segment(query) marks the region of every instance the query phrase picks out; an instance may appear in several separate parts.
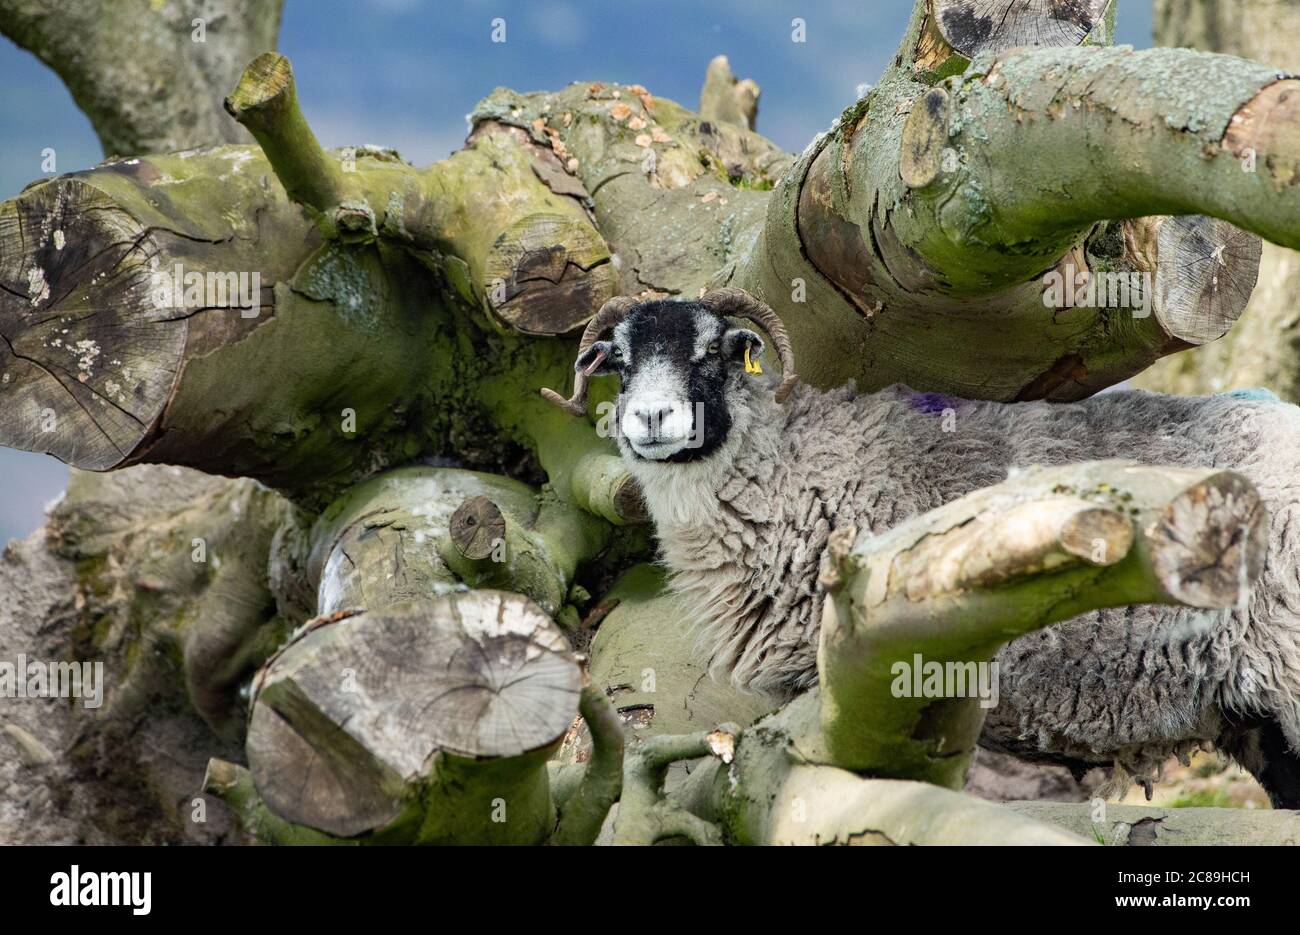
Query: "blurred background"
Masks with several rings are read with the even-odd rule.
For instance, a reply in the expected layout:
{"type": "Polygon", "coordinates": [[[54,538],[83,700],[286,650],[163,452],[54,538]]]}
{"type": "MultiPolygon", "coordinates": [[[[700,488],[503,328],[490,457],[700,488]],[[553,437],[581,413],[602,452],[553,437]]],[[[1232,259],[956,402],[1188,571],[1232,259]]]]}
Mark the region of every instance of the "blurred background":
{"type": "MultiPolygon", "coordinates": [[[[800,150],[881,74],[905,27],[912,0],[807,0],[755,3],[750,0],[658,0],[654,2],[586,3],[535,0],[286,0],[279,49],[293,60],[302,108],[326,148],[371,143],[395,147],[408,160],[419,165],[438,160],[459,148],[467,130],[465,116],[495,86],[527,90],[555,89],[579,79],[643,84],[653,93],[695,109],[707,62],[716,54],[727,53],[737,77],[756,79],[762,90],[756,129],[790,151],[800,150]],[[506,19],[507,42],[490,42],[491,20],[506,19]],[[798,17],[806,22],[806,42],[791,42],[791,20],[798,17]]],[[[33,56],[0,37],[0,198],[10,198],[41,175],[42,149],[54,148],[59,173],[88,168],[102,160],[98,140],[57,77],[33,56]]],[[[64,490],[68,468],[51,457],[0,448],[0,543],[25,535],[40,524],[43,508],[64,490]]],[[[1122,0],[1116,41],[1144,48],[1151,45],[1151,6],[1148,0],[1122,0]]]]}

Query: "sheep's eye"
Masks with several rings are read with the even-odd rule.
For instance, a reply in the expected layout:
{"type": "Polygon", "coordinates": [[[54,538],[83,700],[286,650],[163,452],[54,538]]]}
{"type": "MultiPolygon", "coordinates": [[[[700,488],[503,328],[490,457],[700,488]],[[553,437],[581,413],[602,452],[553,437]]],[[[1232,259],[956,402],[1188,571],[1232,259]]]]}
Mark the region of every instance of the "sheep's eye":
{"type": "Polygon", "coordinates": [[[611,350],[611,357],[616,360],[620,360],[624,357],[623,352],[620,348],[616,347],[611,350]]]}
{"type": "Polygon", "coordinates": [[[718,354],[720,347],[718,342],[714,342],[709,344],[707,348],[707,353],[714,355],[718,354]]]}

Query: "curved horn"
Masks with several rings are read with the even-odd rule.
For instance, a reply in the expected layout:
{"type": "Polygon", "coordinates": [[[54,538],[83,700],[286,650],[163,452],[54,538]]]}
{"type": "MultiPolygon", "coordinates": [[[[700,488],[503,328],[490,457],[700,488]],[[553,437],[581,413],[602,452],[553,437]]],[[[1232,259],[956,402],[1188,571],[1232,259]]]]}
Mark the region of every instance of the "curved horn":
{"type": "MultiPolygon", "coordinates": [[[[614,297],[605,302],[587,324],[580,340],[578,356],[585,352],[605,331],[621,322],[631,308],[638,304],[636,300],[629,297],[614,297]]],[[[582,370],[576,370],[573,394],[567,400],[558,393],[548,388],[543,388],[539,391],[544,398],[574,415],[579,416],[586,416],[587,385],[589,374],[582,370]]]]}
{"type": "Polygon", "coordinates": [[[709,292],[700,298],[700,302],[719,314],[749,319],[767,332],[776,348],[782,365],[783,377],[776,391],[775,398],[778,403],[784,403],[799,379],[795,369],[794,355],[789,336],[782,321],[768,305],[745,291],[736,287],[724,287],[709,292]]]}

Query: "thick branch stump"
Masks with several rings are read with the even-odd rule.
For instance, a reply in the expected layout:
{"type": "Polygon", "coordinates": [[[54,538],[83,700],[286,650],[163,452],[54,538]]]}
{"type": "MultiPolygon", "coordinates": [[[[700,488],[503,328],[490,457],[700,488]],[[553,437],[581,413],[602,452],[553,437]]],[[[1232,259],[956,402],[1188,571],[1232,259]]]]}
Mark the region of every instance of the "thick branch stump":
{"type": "Polygon", "coordinates": [[[462,585],[510,590],[531,598],[548,614],[554,615],[565,605],[577,566],[598,554],[609,540],[609,526],[586,511],[511,479],[484,473],[445,468],[409,467],[387,472],[358,485],[326,508],[312,529],[307,575],[317,588],[319,614],[373,608],[461,589],[462,585]]]}
{"type": "Polygon", "coordinates": [[[315,622],[266,667],[256,686],[247,747],[251,773],[260,797],[283,819],[343,837],[368,834],[427,843],[541,843],[554,827],[545,761],[561,742],[578,710],[580,671],[557,627],[526,599],[498,592],[473,591],[315,622]]]}
{"type": "Polygon", "coordinates": [[[719,55],[710,61],[701,93],[699,114],[705,120],[732,124],[751,131],[755,128],[760,90],[757,84],[750,79],[740,80],[733,74],[727,56],[719,55]]]}
{"type": "Polygon", "coordinates": [[[1229,472],[1145,467],[1120,461],[1030,471],[962,498],[854,546],[847,535],[832,545],[823,580],[832,591],[822,624],[819,663],[823,734],[833,765],[887,777],[921,779],[960,789],[985,718],[975,686],[977,671],[1011,638],[1099,607],[1139,603],[1166,603],[1209,608],[1235,607],[1261,571],[1267,546],[1267,515],[1256,491],[1242,476],[1229,472]],[[898,663],[910,670],[917,660],[961,669],[965,693],[938,699],[894,692],[898,663]]]}

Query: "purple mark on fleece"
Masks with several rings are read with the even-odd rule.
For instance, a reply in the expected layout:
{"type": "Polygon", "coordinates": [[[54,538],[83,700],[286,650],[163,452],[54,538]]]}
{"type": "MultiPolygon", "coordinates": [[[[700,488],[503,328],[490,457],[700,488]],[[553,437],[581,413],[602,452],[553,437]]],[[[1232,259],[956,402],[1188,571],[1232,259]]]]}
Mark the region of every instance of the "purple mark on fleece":
{"type": "Polygon", "coordinates": [[[956,411],[965,400],[939,393],[923,392],[913,392],[910,396],[910,404],[913,409],[929,414],[939,414],[949,409],[956,411]]]}

